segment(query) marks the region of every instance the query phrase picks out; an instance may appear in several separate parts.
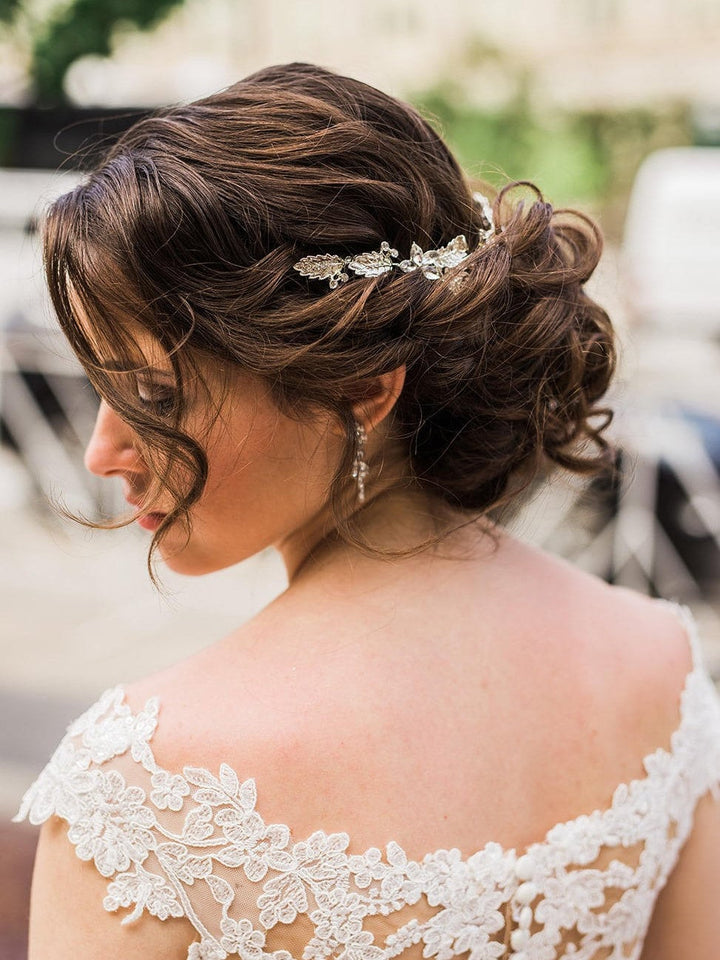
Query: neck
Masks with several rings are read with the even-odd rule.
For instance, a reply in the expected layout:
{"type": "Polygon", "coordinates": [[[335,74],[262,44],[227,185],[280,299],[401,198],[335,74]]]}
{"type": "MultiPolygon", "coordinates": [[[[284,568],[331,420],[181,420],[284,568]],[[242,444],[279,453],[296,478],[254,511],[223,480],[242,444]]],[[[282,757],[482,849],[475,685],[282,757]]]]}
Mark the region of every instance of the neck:
{"type": "Polygon", "coordinates": [[[470,526],[477,531],[477,523],[472,515],[441,508],[437,500],[418,490],[387,488],[377,492],[366,504],[351,514],[352,530],[357,535],[358,545],[346,542],[339,533],[327,508],[301,531],[297,531],[277,546],[284,559],[290,587],[328,573],[337,563],[357,565],[362,560],[363,566],[385,564],[390,560],[416,555],[422,550],[428,554],[451,540],[457,542],[463,538],[460,530],[470,526]]]}

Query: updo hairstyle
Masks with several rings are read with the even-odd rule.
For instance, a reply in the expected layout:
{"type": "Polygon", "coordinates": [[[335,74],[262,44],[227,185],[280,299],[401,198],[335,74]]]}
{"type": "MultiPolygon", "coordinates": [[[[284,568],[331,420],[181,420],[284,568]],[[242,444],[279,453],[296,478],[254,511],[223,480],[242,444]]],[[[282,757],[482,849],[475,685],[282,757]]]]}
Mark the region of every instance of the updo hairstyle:
{"type": "Polygon", "coordinates": [[[331,411],[346,431],[347,447],[329,492],[342,536],[355,536],[340,509],[356,451],[352,408],[372,378],[406,364],[406,382],[393,414],[392,429],[407,450],[408,480],[446,506],[483,516],[499,510],[551,463],[585,474],[608,464],[611,450],[602,434],[612,414],[597,403],[608,388],[615,362],[614,334],[608,316],[582,289],[600,259],[602,240],[596,224],[581,212],[554,210],[532,183],[510,184],[491,196],[497,233],[486,245],[477,241],[484,221],[469,184],[445,144],[415,109],[367,85],[311,65],[298,63],[264,69],[215,95],[143,118],[121,136],[83,184],[53,203],[44,226],[46,274],[58,318],[94,387],[141,436],[158,483],[170,490],[177,505],[154,539],[201,496],[208,464],[200,442],[182,430],[187,384],[199,377],[199,357],[221,370],[240,368],[264,379],[281,411],[297,418],[318,407],[331,411]],[[458,283],[395,270],[375,278],[355,277],[333,289],[292,269],[300,257],[324,253],[347,255],[378,249],[384,240],[407,258],[412,243],[435,249],[463,233],[470,248],[458,283]],[[129,371],[143,362],[132,333],[139,323],[167,349],[180,387],[172,415],[147,410],[107,362],[108,355],[129,371]]]}

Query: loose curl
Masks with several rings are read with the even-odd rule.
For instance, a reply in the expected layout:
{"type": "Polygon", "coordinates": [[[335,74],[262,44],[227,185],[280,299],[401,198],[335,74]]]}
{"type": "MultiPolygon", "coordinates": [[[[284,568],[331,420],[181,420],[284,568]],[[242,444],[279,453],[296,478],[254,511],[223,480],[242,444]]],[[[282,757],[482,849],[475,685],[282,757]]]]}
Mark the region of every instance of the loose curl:
{"type": "Polygon", "coordinates": [[[476,243],[484,221],[469,184],[443,141],[413,108],[362,83],[305,63],[267,68],[211,97],[149,115],[123,134],[84,183],[52,204],[43,228],[46,274],[58,319],[96,389],[139,434],[156,483],[171,492],[176,505],[154,537],[149,557],[171,522],[184,518],[203,492],[208,462],[200,442],[182,431],[188,384],[201,382],[202,362],[245,370],[264,379],[281,411],[300,417],[319,407],[331,411],[346,429],[346,449],[329,492],[340,535],[357,540],[357,531],[341,507],[354,454],[353,406],[373,378],[405,364],[406,382],[393,413],[393,430],[407,450],[408,480],[450,508],[487,516],[508,503],[550,463],[584,474],[608,465],[612,453],[603,435],[612,413],[599,404],[615,367],[614,333],[607,313],[582,290],[601,257],[602,241],[597,225],[581,212],[553,209],[531,183],[509,183],[492,200],[497,233],[487,245],[476,243]],[[458,280],[428,281],[420,272],[353,279],[334,290],[298,275],[292,264],[309,253],[356,254],[388,241],[406,257],[413,240],[426,250],[461,234],[467,236],[471,252],[458,269],[458,280]],[[145,362],[132,334],[138,323],[167,349],[179,386],[172,417],[159,417],[138,404],[116,369],[137,370],[145,362]]]}

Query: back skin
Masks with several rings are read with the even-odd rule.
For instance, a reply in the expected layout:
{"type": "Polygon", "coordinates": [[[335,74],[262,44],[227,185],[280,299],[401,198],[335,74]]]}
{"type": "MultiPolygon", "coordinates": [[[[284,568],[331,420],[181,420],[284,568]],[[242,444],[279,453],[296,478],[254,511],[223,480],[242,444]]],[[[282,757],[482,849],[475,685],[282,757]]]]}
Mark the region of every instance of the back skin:
{"type": "MultiPolygon", "coordinates": [[[[677,616],[665,605],[602,582],[503,533],[496,551],[476,550],[472,559],[428,562],[424,556],[384,566],[360,557],[334,566],[332,579],[324,576],[321,562],[249,623],[223,641],[160,674],[132,685],[127,692],[134,709],[156,694],[161,702],[160,723],[153,742],[157,762],[171,770],[189,763],[215,769],[223,761],[258,783],[258,808],[266,822],[286,823],[299,840],[317,829],[348,832],[356,852],[395,840],[416,860],[435,849],[457,847],[467,857],[491,839],[518,851],[541,838],[555,823],[608,806],[616,785],[643,775],[641,759],[668,741],[679,720],[679,697],[692,664],[689,644],[677,616]]],[[[657,908],[643,960],[710,959],[720,931],[712,911],[702,910],[690,931],[684,917],[703,883],[715,882],[720,846],[720,805],[706,798],[691,841],[657,908]]],[[[57,859],[95,901],[75,944],[93,942],[99,925],[107,931],[109,958],[127,956],[127,931],[101,909],[103,885],[48,826],[39,855],[38,891],[57,859]]],[[[132,936],[142,943],[143,927],[156,956],[183,957],[191,936],[184,921],[165,925],[146,918],[132,936]]],[[[32,960],[46,955],[49,919],[44,913],[33,928],[32,960]]]]}
{"type": "Polygon", "coordinates": [[[159,695],[163,710],[154,742],[159,763],[171,768],[190,762],[213,767],[224,761],[257,780],[264,819],[289,824],[298,837],[318,829],[348,831],[359,848],[397,840],[414,858],[441,847],[458,846],[466,857],[490,840],[518,848],[542,838],[553,824],[606,805],[617,783],[642,775],[640,760],[658,746],[667,746],[678,721],[678,700],[692,657],[681,626],[672,610],[626,590],[611,587],[507,536],[496,553],[473,560],[426,563],[422,556],[388,568],[356,558],[350,567],[335,569],[332,585],[317,571],[223,642],[129,689],[130,704],[139,708],[150,695],[159,695]]]}

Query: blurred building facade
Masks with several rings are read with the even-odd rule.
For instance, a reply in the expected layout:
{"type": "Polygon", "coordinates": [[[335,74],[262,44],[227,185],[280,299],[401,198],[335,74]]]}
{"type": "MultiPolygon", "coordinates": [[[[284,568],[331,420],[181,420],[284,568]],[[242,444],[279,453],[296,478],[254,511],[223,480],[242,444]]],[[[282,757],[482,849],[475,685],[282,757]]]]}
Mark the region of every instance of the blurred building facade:
{"type": "MultiPolygon", "coordinates": [[[[509,6],[505,0],[368,0],[343,6],[336,0],[189,0],[151,34],[118,28],[112,58],[86,58],[73,65],[67,80],[68,93],[78,104],[155,105],[205,94],[267,64],[304,59],[352,74],[396,93],[421,90],[451,78],[476,102],[491,105],[512,96],[518,64],[532,75],[532,96],[543,102],[572,106],[625,106],[678,98],[717,103],[717,55],[720,39],[720,2],[707,0],[534,0],[509,6]]],[[[0,47],[0,101],[20,102],[29,96],[23,74],[24,56],[18,37],[0,47]]]]}

